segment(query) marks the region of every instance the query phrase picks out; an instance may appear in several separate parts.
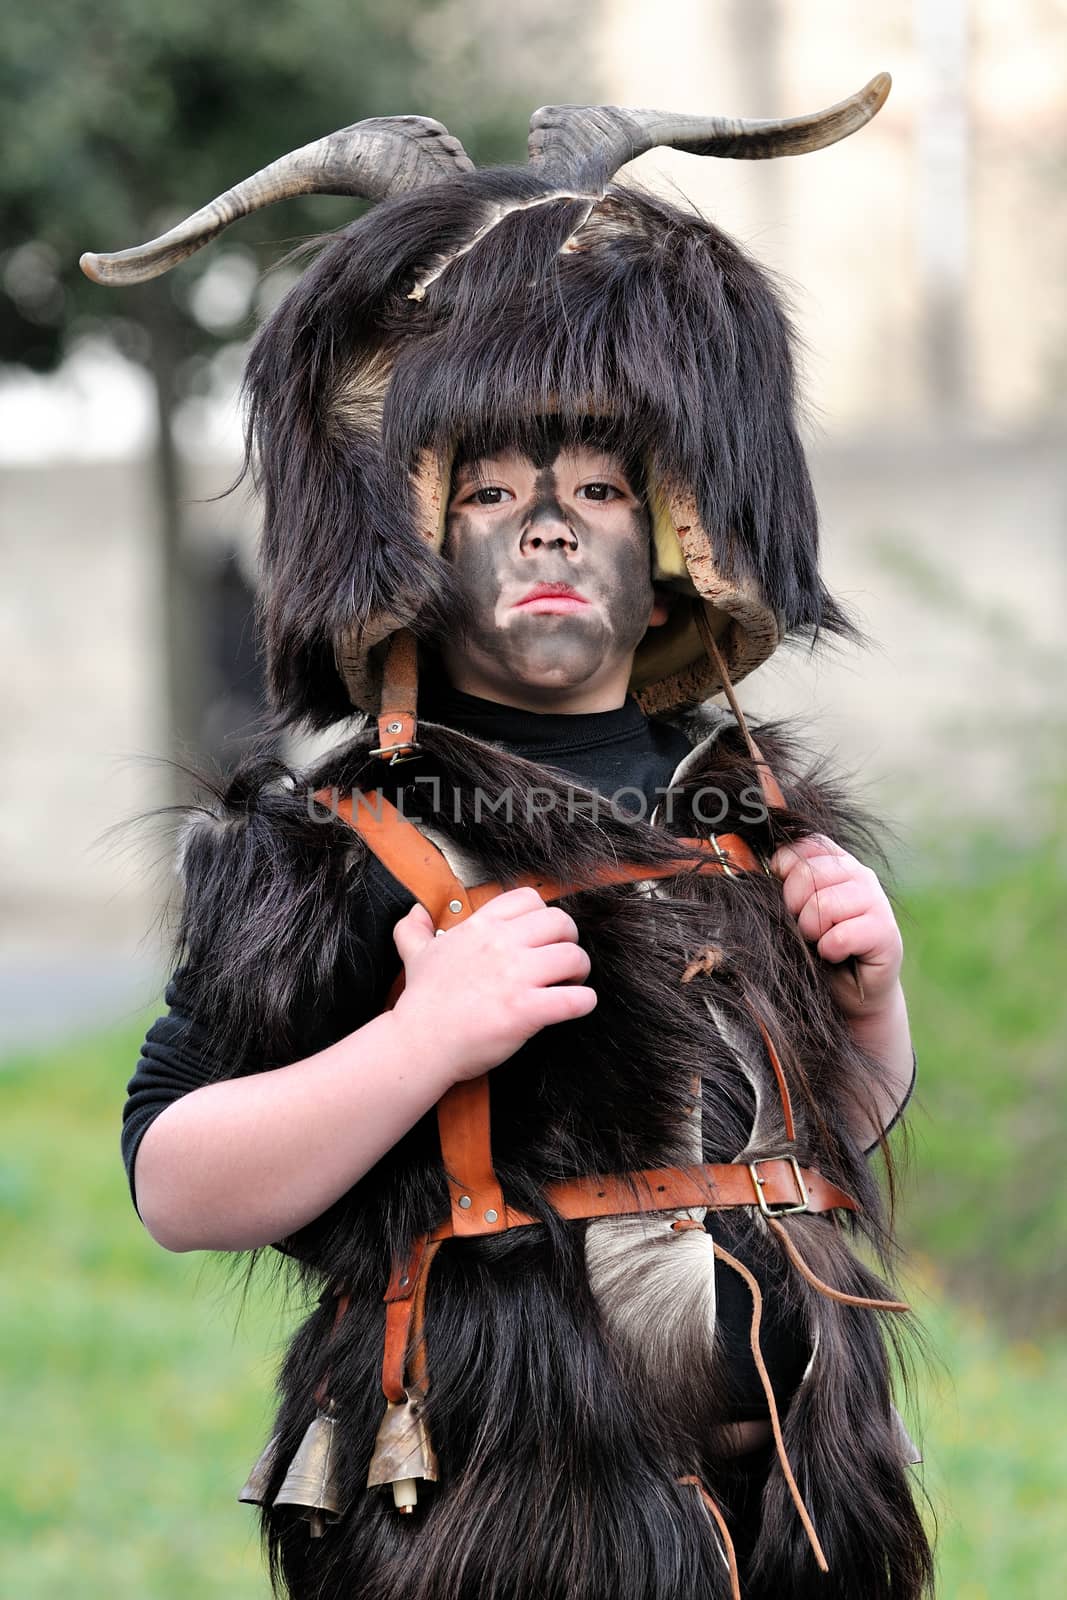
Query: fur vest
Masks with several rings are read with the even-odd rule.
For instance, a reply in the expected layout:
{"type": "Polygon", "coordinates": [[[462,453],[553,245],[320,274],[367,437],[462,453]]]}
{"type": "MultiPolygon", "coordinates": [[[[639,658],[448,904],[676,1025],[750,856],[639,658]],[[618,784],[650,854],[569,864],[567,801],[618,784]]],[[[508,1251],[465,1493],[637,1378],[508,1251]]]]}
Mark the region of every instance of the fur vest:
{"type": "MultiPolygon", "coordinates": [[[[726,1464],[709,1444],[728,1411],[728,1374],[716,1336],[715,1250],[732,1258],[765,1297],[780,1297],[806,1329],[811,1359],[781,1421],[783,1462],[772,1464],[762,1497],[760,1540],[740,1580],[743,1597],[912,1600],[928,1590],[931,1558],[910,1485],[890,1383],[899,1314],[848,1302],[888,1298],[884,1283],[852,1250],[858,1236],[883,1269],[892,1248],[880,1193],[848,1114],[869,1100],[880,1066],[854,1044],[819,960],[798,933],[773,876],[757,872],[664,877],[581,890],[562,901],[577,923],[599,1002],[590,1016],[543,1030],[490,1075],[493,1165],[509,1205],[539,1217],[537,1225],[441,1245],[425,1293],[426,1421],[439,1467],[410,1517],[366,1481],[382,1415],[383,1296],[395,1264],[450,1211],[435,1117],[422,1118],[352,1190],[285,1247],[320,1300],[293,1338],[280,1378],[281,1402],[261,1490],[274,1582],[298,1600],[711,1600],[738,1592],[714,1505],[726,1464]],[[751,1204],[676,1230],[662,1213],[565,1222],[543,1203],[544,1185],[579,1176],[625,1173],[689,1162],[746,1163],[789,1155],[853,1197],[859,1210],[769,1219],[751,1204]],[[297,1507],[273,1503],[327,1394],[342,1515],[318,1538],[297,1507]],[[774,1042],[796,1121],[790,1138],[760,1024],[774,1042]]],[[[335,1003],[371,868],[365,843],[341,821],[316,815],[308,792],[381,788],[393,797],[403,777],[372,758],[369,728],[299,778],[271,761],[247,764],[185,832],[182,957],[221,1058],[253,1071],[308,1055],[316,1014],[335,1003]]],[[[419,723],[425,763],[442,783],[405,784],[405,805],[469,881],[531,873],[586,883],[606,860],[653,868],[677,855],[677,837],[709,837],[707,793],[716,795],[715,832],[738,834],[765,857],[780,843],[818,830],[869,856],[872,834],[833,786],[804,772],[784,728],[764,725],[758,739],[786,794],[785,811],[760,816],[754,767],[730,715],[707,707],[684,720],[693,748],[651,824],[574,804],[594,797],[548,769],[429,721],[419,723]],[[509,818],[471,798],[508,789],[516,800],[509,818]],[[568,815],[521,803],[534,787],[555,793],[568,815]]]]}

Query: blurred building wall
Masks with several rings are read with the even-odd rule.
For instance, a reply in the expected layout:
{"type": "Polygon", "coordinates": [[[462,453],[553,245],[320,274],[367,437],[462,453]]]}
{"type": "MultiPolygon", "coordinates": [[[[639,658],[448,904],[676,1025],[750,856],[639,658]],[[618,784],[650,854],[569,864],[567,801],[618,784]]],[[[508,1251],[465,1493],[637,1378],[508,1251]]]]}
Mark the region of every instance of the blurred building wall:
{"type": "Polygon", "coordinates": [[[907,0],[891,6],[857,6],[845,0],[677,0],[667,9],[636,0],[603,0],[605,92],[619,103],[751,117],[792,116],[822,109],[856,90],[878,71],[890,70],[894,83],[887,105],[864,131],[824,151],[768,163],[710,160],[657,150],[627,167],[625,176],[674,186],[785,278],[807,349],[804,384],[820,426],[828,432],[945,421],[945,382],[931,359],[950,321],[961,346],[956,404],[962,413],[994,426],[1027,427],[1064,408],[1067,302],[1062,289],[1067,252],[1067,6],[1060,0],[907,0]]]}
{"type": "MultiPolygon", "coordinates": [[[[3,658],[9,667],[0,684],[5,781],[0,796],[0,958],[60,945],[137,950],[154,961],[157,936],[148,932],[170,887],[173,824],[132,825],[139,815],[167,802],[170,788],[160,760],[170,755],[159,733],[164,724],[159,642],[162,602],[151,463],[143,460],[55,462],[46,467],[5,467],[0,476],[0,564],[5,575],[0,610],[3,658]]],[[[243,491],[214,500],[234,477],[233,460],[187,463],[187,520],[192,559],[226,584],[228,553],[237,548],[250,568],[255,513],[243,491]]]]}
{"type": "Polygon", "coordinates": [[[860,7],[838,0],[677,1],[667,9],[632,0],[603,0],[606,97],[619,103],[750,117],[796,116],[833,104],[885,69],[895,80],[887,104],[868,127],[828,150],[771,162],[716,160],[657,150],[630,164],[622,176],[688,199],[779,276],[800,336],[806,432],[820,501],[828,582],[852,607],[874,647],[809,659],[785,650],[744,686],[743,700],[756,711],[810,717],[815,741],[867,776],[873,800],[910,827],[934,828],[960,814],[1010,815],[1013,826],[1040,825],[1040,782],[1062,758],[1063,617],[1067,600],[1067,454],[1063,447],[1067,345],[1067,205],[1067,6],[1060,0],[917,0],[889,7],[860,7]]]}
{"type": "MultiPolygon", "coordinates": [[[[823,515],[828,578],[873,637],[874,650],[811,661],[785,651],[744,686],[743,700],[756,711],[810,717],[815,741],[867,777],[872,798],[907,825],[933,826],[969,811],[1028,817],[1034,799],[1020,774],[1051,760],[1062,668],[1067,553],[1067,479],[1061,445],[1067,353],[1067,213],[1060,197],[1067,158],[1067,5],[1049,0],[921,0],[891,7],[859,7],[840,0],[677,0],[668,8],[637,0],[601,0],[601,44],[588,65],[604,101],[755,116],[801,114],[832,103],[886,67],[895,75],[889,103],[868,129],[823,153],[771,163],[709,161],[658,151],[627,168],[626,176],[679,190],[782,277],[802,340],[809,441],[823,515]]],[[[58,939],[133,950],[156,914],[170,867],[155,847],[100,843],[105,828],[159,801],[165,786],[143,755],[161,754],[153,506],[145,463],[78,463],[6,469],[2,476],[7,674],[3,687],[6,777],[0,801],[3,872],[0,949],[58,939]]],[[[190,508],[193,537],[205,553],[250,538],[256,516],[241,495],[190,508]]],[[[190,464],[192,496],[218,493],[233,476],[231,460],[190,464]]]]}

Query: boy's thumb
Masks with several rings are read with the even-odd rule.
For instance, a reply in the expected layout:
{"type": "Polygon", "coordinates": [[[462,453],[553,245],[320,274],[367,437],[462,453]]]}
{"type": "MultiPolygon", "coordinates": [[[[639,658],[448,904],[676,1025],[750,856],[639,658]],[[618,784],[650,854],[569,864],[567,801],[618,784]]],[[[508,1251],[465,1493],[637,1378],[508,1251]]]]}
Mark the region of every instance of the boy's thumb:
{"type": "Polygon", "coordinates": [[[420,902],[416,902],[409,912],[396,923],[393,930],[394,943],[401,958],[405,964],[433,940],[435,933],[433,921],[429,913],[420,902]]]}

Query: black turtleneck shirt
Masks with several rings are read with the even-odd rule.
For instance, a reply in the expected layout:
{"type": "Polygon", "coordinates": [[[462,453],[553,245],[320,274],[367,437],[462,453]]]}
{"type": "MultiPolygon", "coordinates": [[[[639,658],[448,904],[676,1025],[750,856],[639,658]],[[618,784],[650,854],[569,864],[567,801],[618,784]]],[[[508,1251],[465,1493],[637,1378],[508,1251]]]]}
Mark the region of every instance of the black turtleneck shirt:
{"type": "Polygon", "coordinates": [[[617,794],[619,810],[640,811],[641,803],[632,790],[644,793],[649,817],[659,797],[656,786],[665,786],[691,747],[683,734],[667,723],[647,718],[631,694],[617,710],[572,714],[527,711],[465,693],[439,681],[420,690],[420,712],[437,721],[478,738],[503,745],[524,758],[559,769],[607,798],[617,794]]]}

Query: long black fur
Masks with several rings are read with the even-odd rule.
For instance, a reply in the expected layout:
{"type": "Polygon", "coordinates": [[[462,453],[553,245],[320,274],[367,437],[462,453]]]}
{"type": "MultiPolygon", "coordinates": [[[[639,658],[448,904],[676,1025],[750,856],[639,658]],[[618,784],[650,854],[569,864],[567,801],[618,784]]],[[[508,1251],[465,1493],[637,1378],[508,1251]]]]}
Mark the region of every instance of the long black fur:
{"type": "MultiPolygon", "coordinates": [[[[876,1083],[879,1066],[853,1043],[820,962],[800,937],[775,880],[757,872],[733,878],[677,876],[651,901],[628,886],[581,892],[564,902],[577,921],[600,1001],[591,1016],[544,1030],[491,1075],[494,1160],[509,1201],[544,1218],[542,1225],[489,1239],[446,1243],[433,1265],[428,1294],[429,1419],[442,1479],[413,1518],[397,1518],[386,1496],[366,1491],[366,1471],[381,1413],[382,1297],[392,1258],[448,1212],[434,1118],[424,1118],[321,1220],[286,1243],[323,1300],[295,1337],[283,1370],[275,1491],[314,1413],[313,1394],[327,1366],[341,1427],[341,1472],[353,1509],[319,1541],[290,1510],[268,1508],[263,1518],[276,1583],[301,1600],[609,1600],[716,1600],[728,1592],[716,1534],[678,1475],[697,1471],[713,1495],[730,1471],[706,1444],[724,1413],[724,1394],[702,1378],[670,1405],[618,1363],[600,1328],[583,1266],[583,1226],[548,1214],[538,1189],[553,1178],[662,1165],[682,1157],[681,1132],[694,1066],[701,1071],[705,1160],[733,1160],[750,1140],[750,1083],[703,1001],[710,997],[758,1057],[759,1037],[745,1002],[755,1003],[778,1044],[798,1112],[797,1156],[852,1193],[864,1208],[854,1225],[887,1270],[892,1252],[878,1187],[848,1119],[876,1083]],[[725,956],[713,971],[681,984],[686,961],[711,941],[725,956]],[[336,1285],[344,1284],[355,1302],[327,1353],[336,1285]]],[[[246,1070],[290,1059],[310,1013],[327,1014],[355,951],[352,932],[371,869],[361,842],[343,823],[309,816],[307,788],[372,786],[390,775],[369,753],[369,728],[303,776],[249,764],[215,806],[193,821],[184,845],[186,891],[180,953],[198,1015],[246,1070]]],[[[763,1527],[744,1597],[825,1595],[828,1600],[915,1600],[929,1589],[931,1556],[892,1432],[890,1362],[873,1314],[829,1303],[785,1267],[779,1241],[748,1211],[712,1217],[709,1228],[803,1318],[819,1350],[786,1418],[791,1457],[832,1568],[818,1576],[778,1468],[772,1465],[764,1496],[763,1527]]],[[[541,869],[566,880],[611,859],[650,864],[678,851],[668,832],[631,819],[529,816],[520,799],[533,786],[574,792],[572,779],[444,727],[420,723],[424,770],[448,779],[434,825],[476,850],[492,878],[541,869]],[[488,811],[475,824],[470,795],[507,786],[519,799],[510,823],[488,811]]],[[[701,783],[714,783],[730,800],[720,831],[738,831],[759,849],[818,830],[869,856],[871,831],[834,788],[803,768],[784,727],[762,726],[758,742],[785,786],[788,810],[753,822],[756,775],[736,728],[723,731],[677,793],[673,834],[707,833],[685,806],[701,783]]],[[[885,1290],[851,1253],[848,1231],[827,1218],[788,1219],[800,1250],[831,1284],[867,1295],[885,1290]]],[[[414,784],[408,810],[432,805],[433,788],[414,784]]]]}

